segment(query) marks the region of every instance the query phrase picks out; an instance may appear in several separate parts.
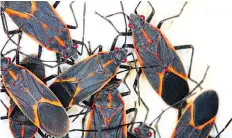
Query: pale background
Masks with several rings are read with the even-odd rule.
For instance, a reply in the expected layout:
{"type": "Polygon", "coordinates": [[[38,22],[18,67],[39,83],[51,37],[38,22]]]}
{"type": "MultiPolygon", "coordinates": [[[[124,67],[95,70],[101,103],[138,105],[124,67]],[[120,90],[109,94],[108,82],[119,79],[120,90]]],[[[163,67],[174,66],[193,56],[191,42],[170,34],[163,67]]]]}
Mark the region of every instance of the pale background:
{"type": "MultiPolygon", "coordinates": [[[[220,131],[232,116],[231,107],[232,102],[231,85],[231,72],[232,62],[231,64],[232,54],[231,42],[232,22],[231,16],[232,14],[231,1],[215,0],[191,0],[184,9],[183,13],[180,17],[165,23],[162,29],[163,32],[173,45],[189,44],[193,44],[195,48],[195,54],[193,64],[192,77],[198,81],[200,81],[208,64],[211,66],[203,86],[204,90],[213,89],[217,91],[220,99],[220,104],[216,122],[220,131]]],[[[94,14],[95,10],[104,15],[116,12],[121,11],[120,5],[119,1],[89,1],[87,3],[86,30],[85,40],[87,41],[91,40],[92,46],[103,45],[105,50],[109,50],[113,39],[117,34],[108,23],[101,18],[94,14]]],[[[140,82],[141,86],[141,95],[148,105],[150,109],[150,113],[148,117],[147,123],[154,119],[161,111],[161,110],[166,108],[167,106],[150,86],[144,77],[142,77],[140,82]]],[[[152,21],[152,25],[157,25],[160,20],[178,13],[185,1],[179,0],[153,0],[152,3],[156,11],[155,15],[152,21]]],[[[159,128],[162,138],[169,138],[177,122],[177,111],[173,109],[169,109],[163,116],[159,124],[159,128]]],[[[81,40],[82,34],[82,27],[83,1],[76,1],[73,6],[79,24],[79,28],[71,32],[72,37],[75,39],[81,40]]],[[[69,3],[72,1],[64,1],[66,2],[61,2],[57,9],[58,12],[66,23],[71,24],[75,24],[69,8],[69,3]]],[[[36,53],[38,48],[36,43],[25,35],[24,34],[21,44],[22,48],[21,50],[26,53],[36,53]]],[[[0,121],[0,137],[7,138],[12,138],[8,125],[8,120],[0,121]]],[[[139,1],[123,1],[126,14],[133,12],[138,2],[139,1]]],[[[122,15],[119,15],[112,18],[111,19],[121,31],[124,31],[124,23],[122,15]]],[[[137,11],[141,14],[143,14],[147,17],[151,9],[145,0],[137,11]]],[[[186,51],[178,52],[187,70],[189,62],[190,52],[186,51]]],[[[124,98],[126,102],[126,108],[134,107],[134,102],[137,98],[132,90],[132,95],[128,97],[124,98]]],[[[44,52],[41,58],[50,60],[55,59],[54,53],[48,51],[43,48],[44,52]]],[[[221,138],[228,138],[232,137],[232,124],[227,129],[221,136],[221,138]]],[[[144,118],[144,107],[140,105],[137,121],[142,121],[144,118]]],[[[0,45],[2,47],[6,40],[6,36],[1,28],[0,33],[1,38],[0,45]]],[[[81,128],[80,121],[78,119],[75,123],[71,123],[71,128],[81,128]]],[[[129,85],[132,86],[132,83],[135,76],[135,72],[132,72],[128,80],[129,85]]],[[[6,110],[0,103],[0,116],[6,115],[6,110]]],[[[8,97],[4,94],[0,94],[0,98],[8,104],[8,97]]],[[[82,109],[76,106],[68,113],[71,114],[81,110],[82,109]]],[[[16,27],[12,21],[8,19],[8,23],[11,29],[16,29],[16,27]]],[[[80,136],[81,132],[70,133],[71,138],[80,136]]],[[[56,72],[56,70],[46,69],[47,76],[56,72]]],[[[124,38],[122,37],[118,43],[119,47],[123,42],[124,38]]],[[[120,91],[126,91],[125,87],[121,84],[120,91]]],[[[16,46],[9,43],[8,50],[16,46]]],[[[216,135],[215,130],[212,128],[212,136],[216,135]]],[[[190,87],[193,88],[195,85],[189,82],[190,87]]],[[[128,116],[128,120],[129,122],[133,114],[128,116]]],[[[198,94],[201,94],[201,90],[197,90],[198,94]]],[[[131,43],[131,39],[129,39],[127,43],[131,43]]]]}

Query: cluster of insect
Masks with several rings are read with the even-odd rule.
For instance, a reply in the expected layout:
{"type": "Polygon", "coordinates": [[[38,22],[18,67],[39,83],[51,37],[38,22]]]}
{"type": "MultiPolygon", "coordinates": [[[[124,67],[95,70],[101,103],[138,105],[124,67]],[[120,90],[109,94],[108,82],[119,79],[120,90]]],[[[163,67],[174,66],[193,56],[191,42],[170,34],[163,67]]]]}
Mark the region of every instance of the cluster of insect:
{"type": "MultiPolygon", "coordinates": [[[[202,79],[199,83],[190,77],[194,49],[192,45],[188,45],[172,46],[161,30],[162,24],[166,21],[180,16],[187,3],[186,2],[178,14],[160,21],[157,26],[153,26],[150,22],[155,12],[149,1],[152,11],[146,20],[145,16],[137,14],[137,9],[141,2],[139,2],[134,13],[129,15],[125,14],[122,2],[120,2],[122,11],[105,16],[96,12],[96,15],[110,23],[118,33],[113,42],[110,51],[102,51],[104,47],[100,46],[93,50],[82,41],[72,39],[69,29],[76,29],[78,26],[72,7],[73,1],[70,6],[76,25],[66,25],[55,9],[61,2],[56,2],[52,5],[45,1],[23,1],[13,2],[9,1],[7,2],[1,2],[1,14],[2,24],[8,40],[2,48],[1,53],[1,74],[2,86],[1,91],[10,97],[10,107],[7,107],[5,103],[1,100],[7,111],[7,116],[2,116],[0,120],[9,119],[9,124],[13,137],[18,138],[34,138],[36,133],[44,137],[63,137],[68,138],[70,133],[81,131],[82,137],[91,138],[144,138],[160,136],[157,127],[152,126],[154,122],[158,122],[162,114],[170,108],[176,108],[178,111],[178,122],[172,134],[171,138],[185,138],[189,137],[194,138],[198,137],[203,138],[209,137],[210,131],[214,125],[218,109],[219,101],[217,93],[213,90],[204,91],[192,103],[187,103],[187,99],[194,94],[196,89],[200,88],[206,76],[209,66],[202,79]],[[133,88],[138,97],[139,106],[141,101],[148,111],[146,104],[140,96],[139,81],[141,74],[145,76],[156,93],[170,106],[166,109],[151,123],[146,123],[146,119],[142,122],[135,122],[137,111],[137,107],[125,109],[123,97],[128,95],[132,92],[125,81],[131,70],[136,71],[136,77],[133,84],[133,88]],[[38,54],[34,55],[28,55],[20,51],[22,34],[26,34],[39,44],[38,54]],[[176,50],[188,49],[192,51],[189,71],[187,74],[176,50]],[[125,32],[120,32],[108,18],[119,14],[123,16],[127,27],[127,21],[129,21],[129,30],[126,26],[125,32]],[[53,51],[56,55],[56,61],[48,61],[40,59],[43,48],[53,51]],[[70,130],[70,125],[69,118],[77,118],[84,114],[82,121],[82,128],[70,130]],[[116,42],[120,36],[133,38],[133,44],[124,43],[122,47],[116,47],[116,42]],[[84,109],[77,114],[67,116],[67,112],[73,105],[78,105],[84,109]],[[16,30],[8,30],[6,15],[8,15],[19,28],[16,30]],[[58,72],[50,76],[46,77],[45,72],[45,66],[52,68],[57,68],[58,72]],[[5,47],[10,40],[18,48],[4,52],[5,47]],[[122,81],[129,90],[126,92],[119,92],[118,88],[122,81]],[[131,113],[133,111],[135,115],[131,122],[126,121],[126,114],[131,113]],[[76,64],[75,61],[79,56],[83,56],[84,49],[89,54],[76,64]],[[188,84],[188,79],[197,85],[190,91],[188,84]],[[64,72],[59,66],[63,64],[72,65],[64,72]],[[116,76],[123,72],[127,72],[123,81],[116,76]],[[6,56],[11,52],[16,53],[14,57],[10,58],[6,56]],[[19,38],[17,42],[11,38],[17,34],[19,38]],[[49,86],[45,83],[53,79],[53,83],[49,86]],[[21,62],[19,58],[20,55],[26,56],[21,62]],[[132,57],[133,61],[127,61],[128,56],[132,57]],[[133,49],[135,52],[129,53],[127,49],[133,49]],[[55,62],[57,65],[50,65],[50,62],[55,62]],[[78,45],[81,45],[81,50],[79,51],[78,45]],[[132,125],[137,125],[136,129],[132,125]]],[[[214,137],[219,137],[229,124],[231,119],[222,130],[214,137]]],[[[86,3],[84,6],[84,14],[85,16],[86,3]]]]}

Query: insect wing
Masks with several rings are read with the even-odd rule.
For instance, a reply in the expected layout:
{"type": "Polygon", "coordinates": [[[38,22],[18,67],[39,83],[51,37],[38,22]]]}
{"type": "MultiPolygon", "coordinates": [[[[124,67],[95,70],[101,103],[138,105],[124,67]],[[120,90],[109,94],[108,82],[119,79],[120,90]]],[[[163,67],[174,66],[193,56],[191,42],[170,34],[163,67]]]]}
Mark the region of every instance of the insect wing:
{"type": "Polygon", "coordinates": [[[216,115],[218,110],[218,97],[216,92],[214,91],[208,91],[206,92],[205,92],[199,96],[197,98],[194,102],[195,103],[190,104],[180,119],[172,135],[172,138],[186,138],[186,137],[190,138],[203,137],[203,138],[208,137],[210,131],[216,119],[216,115]]]}
{"type": "Polygon", "coordinates": [[[8,109],[10,110],[9,112],[8,110],[10,119],[9,118],[10,129],[14,137],[19,138],[33,138],[36,133],[38,130],[38,128],[25,116],[15,104],[12,100],[11,102],[11,107],[8,109]]]}
{"type": "MultiPolygon", "coordinates": [[[[21,73],[21,77],[18,77],[18,80],[14,82],[15,83],[8,86],[5,85],[8,92],[10,96],[16,104],[20,109],[27,117],[32,122],[38,127],[42,129],[48,133],[55,136],[64,136],[68,132],[69,126],[69,122],[68,117],[65,111],[60,102],[52,92],[50,89],[48,89],[46,85],[33,74],[28,70],[21,66],[17,65],[16,66],[16,70],[20,68],[21,73]],[[58,121],[53,121],[56,120],[58,121]]],[[[3,81],[4,83],[4,79],[3,77],[3,81]]]]}

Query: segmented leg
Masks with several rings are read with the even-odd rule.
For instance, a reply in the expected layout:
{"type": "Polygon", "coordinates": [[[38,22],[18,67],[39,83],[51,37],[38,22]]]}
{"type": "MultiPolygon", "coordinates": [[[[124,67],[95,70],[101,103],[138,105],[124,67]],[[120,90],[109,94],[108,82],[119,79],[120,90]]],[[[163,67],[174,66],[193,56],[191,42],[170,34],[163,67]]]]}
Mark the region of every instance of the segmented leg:
{"type": "Polygon", "coordinates": [[[179,17],[182,13],[184,9],[185,5],[186,7],[187,2],[185,2],[182,8],[178,14],[164,19],[160,21],[158,25],[157,24],[157,28],[159,28],[160,29],[165,21],[167,21],[171,19],[179,17]]]}

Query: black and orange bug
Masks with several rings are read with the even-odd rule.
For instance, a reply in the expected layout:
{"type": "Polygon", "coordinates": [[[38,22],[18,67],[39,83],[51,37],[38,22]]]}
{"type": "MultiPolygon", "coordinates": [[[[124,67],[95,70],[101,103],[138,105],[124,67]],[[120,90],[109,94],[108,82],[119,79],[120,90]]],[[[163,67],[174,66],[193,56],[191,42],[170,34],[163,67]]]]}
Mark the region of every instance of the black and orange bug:
{"type": "MultiPolygon", "coordinates": [[[[199,95],[194,101],[194,102],[188,105],[185,111],[181,117],[180,118],[175,128],[171,137],[172,138],[186,138],[186,137],[190,138],[194,138],[198,137],[201,138],[212,137],[208,135],[213,126],[216,119],[217,111],[218,113],[219,99],[217,93],[213,90],[208,90],[199,95]]],[[[217,137],[220,135],[216,136],[217,137]]]]}
{"type": "Polygon", "coordinates": [[[25,137],[29,138],[33,138],[38,131],[38,127],[35,126],[20,110],[11,99],[10,102],[10,106],[9,108],[4,104],[2,100],[0,100],[1,102],[7,110],[7,116],[0,117],[1,120],[8,119],[9,119],[9,124],[12,135],[17,138],[25,138],[25,137]]]}
{"type": "MultiPolygon", "coordinates": [[[[131,108],[127,110],[125,110],[124,101],[121,95],[125,96],[128,94],[127,92],[120,94],[117,88],[118,88],[121,82],[121,80],[115,78],[110,81],[103,89],[96,94],[94,103],[93,104],[92,109],[90,113],[86,128],[86,130],[90,130],[94,129],[98,130],[99,129],[103,129],[125,124],[126,122],[126,114],[136,110],[135,108],[131,108]]],[[[122,126],[122,127],[118,129],[114,129],[106,131],[90,132],[85,132],[85,138],[102,137],[121,138],[126,138],[127,136],[127,126],[122,126]]],[[[133,122],[135,118],[131,120],[133,122]]]]}
{"type": "Polygon", "coordinates": [[[69,127],[69,120],[66,112],[61,103],[48,87],[37,77],[33,73],[22,66],[18,65],[12,63],[10,59],[2,56],[1,59],[2,81],[5,88],[10,97],[27,118],[37,127],[43,130],[47,133],[56,136],[64,136],[68,133],[69,127]]]}
{"type": "Polygon", "coordinates": [[[10,39],[9,35],[18,33],[23,32],[36,41],[40,46],[38,53],[39,59],[42,51],[42,46],[50,50],[60,54],[65,58],[77,58],[77,54],[82,55],[83,51],[83,46],[86,46],[81,42],[76,40],[72,40],[70,34],[69,29],[76,29],[78,25],[72,7],[73,2],[69,5],[72,12],[76,25],[74,26],[70,25],[66,25],[63,20],[56,11],[55,8],[58,6],[59,2],[58,0],[52,7],[47,1],[23,1],[19,2],[11,1],[5,1],[1,3],[1,15],[4,31],[10,39]],[[10,17],[16,24],[20,28],[17,30],[13,30],[9,32],[6,19],[4,12],[8,14],[10,17]],[[77,51],[78,44],[82,44],[81,52],[77,51]]]}
{"type": "MultiPolygon", "coordinates": [[[[115,127],[125,124],[126,124],[126,114],[128,114],[132,112],[136,112],[134,113],[137,114],[137,110],[136,108],[132,108],[125,110],[124,101],[122,97],[130,94],[130,92],[124,92],[120,93],[118,89],[119,86],[121,82],[121,80],[116,78],[113,78],[108,84],[97,93],[94,96],[90,101],[89,106],[91,106],[91,109],[89,117],[87,124],[86,129],[84,129],[84,124],[86,115],[86,113],[84,118],[83,119],[83,123],[82,130],[78,129],[69,130],[71,131],[69,132],[77,131],[81,131],[85,132],[85,138],[101,137],[122,138],[126,138],[127,136],[127,126],[122,126],[116,129],[110,129],[106,131],[103,130],[105,129],[115,127]],[[98,130],[97,132],[93,130],[98,130]]],[[[133,123],[135,119],[135,115],[131,120],[133,123]]]]}
{"type": "MultiPolygon", "coordinates": [[[[143,67],[139,69],[135,80],[133,86],[134,90],[139,94],[138,85],[139,78],[142,72],[144,73],[149,82],[153,88],[162,98],[168,105],[172,105],[177,102],[182,100],[185,97],[191,93],[202,84],[206,76],[209,67],[207,68],[204,76],[202,80],[198,83],[190,77],[191,75],[191,71],[194,49],[192,45],[172,46],[170,42],[160,30],[162,24],[166,21],[180,16],[183,10],[187,3],[186,1],[179,14],[162,20],[160,22],[156,27],[150,24],[149,24],[154,14],[154,9],[149,1],[148,2],[151,7],[152,7],[152,11],[146,21],[143,16],[137,15],[137,9],[141,2],[140,1],[135,10],[135,14],[131,14],[128,16],[123,12],[118,13],[103,17],[106,20],[110,22],[107,18],[117,14],[121,14],[126,15],[130,23],[128,24],[132,31],[126,32],[119,32],[112,23],[112,24],[119,34],[114,40],[111,50],[114,49],[115,44],[119,36],[132,36],[134,44],[126,44],[122,46],[125,48],[133,48],[135,51],[139,65],[143,67]],[[180,50],[182,49],[192,49],[190,64],[188,74],[186,74],[184,67],[181,61],[176,52],[176,50],[180,50]],[[188,84],[188,79],[192,81],[197,84],[190,93],[188,84]]],[[[183,102],[180,104],[173,107],[179,109],[178,119],[181,115],[182,108],[184,108],[187,104],[187,102],[183,102]]]]}
{"type": "MultiPolygon", "coordinates": [[[[5,119],[9,119],[10,130],[11,130],[13,136],[17,138],[33,138],[36,133],[38,132],[43,138],[47,138],[48,136],[45,132],[45,134],[26,117],[23,113],[15,104],[11,99],[10,101],[10,105],[9,109],[1,100],[1,102],[7,110],[7,116],[1,117],[1,120],[5,119]]],[[[25,57],[20,63],[20,65],[28,69],[29,70],[41,80],[45,83],[46,83],[47,78],[45,78],[45,69],[44,65],[39,62],[35,62],[33,61],[38,60],[38,56],[36,55],[30,55],[30,57],[25,57]]],[[[68,138],[68,134],[64,137],[62,138],[68,138]]]]}
{"type": "Polygon", "coordinates": [[[64,107],[66,108],[70,107],[75,104],[78,104],[95,93],[101,89],[116,75],[121,63],[127,56],[127,50],[125,49],[120,49],[116,51],[106,52],[100,52],[86,58],[74,65],[64,72],[56,77],[56,80],[51,84],[50,88],[54,93],[60,100],[64,107]]]}

